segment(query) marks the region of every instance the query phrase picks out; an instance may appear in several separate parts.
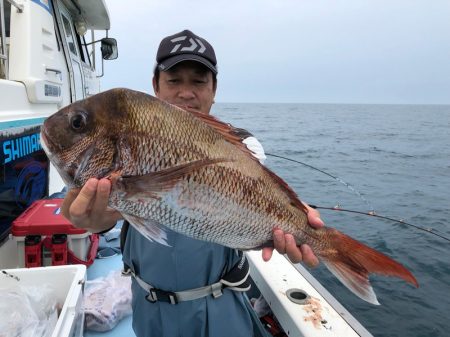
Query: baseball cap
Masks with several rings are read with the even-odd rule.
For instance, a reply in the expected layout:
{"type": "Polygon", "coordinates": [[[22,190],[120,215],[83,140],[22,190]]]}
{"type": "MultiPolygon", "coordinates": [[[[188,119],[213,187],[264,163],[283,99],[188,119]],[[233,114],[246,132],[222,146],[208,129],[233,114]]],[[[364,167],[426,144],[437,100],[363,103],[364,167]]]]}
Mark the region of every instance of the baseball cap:
{"type": "Polygon", "coordinates": [[[157,65],[160,71],[165,71],[177,64],[183,61],[196,61],[202,63],[207,67],[215,74],[217,74],[217,63],[215,53],[213,48],[209,43],[209,42],[188,30],[185,30],[181,32],[167,37],[162,40],[159,46],[156,57],[157,65]]]}

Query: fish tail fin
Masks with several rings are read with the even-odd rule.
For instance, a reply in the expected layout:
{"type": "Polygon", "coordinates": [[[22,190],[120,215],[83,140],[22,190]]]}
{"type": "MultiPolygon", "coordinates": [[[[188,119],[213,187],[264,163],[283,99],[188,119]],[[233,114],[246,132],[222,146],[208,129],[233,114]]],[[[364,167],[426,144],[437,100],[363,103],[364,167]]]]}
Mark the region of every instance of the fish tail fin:
{"type": "Polygon", "coordinates": [[[327,229],[327,240],[332,243],[329,247],[318,254],[327,267],[341,282],[360,298],[372,304],[379,305],[376,295],[370,283],[368,276],[372,273],[396,277],[400,278],[418,287],[418,282],[409,270],[396,261],[334,229],[327,229]]]}

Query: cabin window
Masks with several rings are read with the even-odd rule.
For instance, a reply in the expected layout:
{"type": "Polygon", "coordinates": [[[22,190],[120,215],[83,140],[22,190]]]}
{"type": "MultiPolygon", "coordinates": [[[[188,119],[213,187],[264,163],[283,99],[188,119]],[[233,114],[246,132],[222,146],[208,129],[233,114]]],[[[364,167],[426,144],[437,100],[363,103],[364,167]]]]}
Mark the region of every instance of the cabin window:
{"type": "Polygon", "coordinates": [[[63,14],[62,16],[65,34],[66,36],[66,40],[68,44],[69,49],[71,53],[77,56],[78,54],[77,52],[75,43],[71,26],[71,24],[68,18],[63,14]]]}
{"type": "Polygon", "coordinates": [[[77,39],[78,45],[80,52],[81,60],[86,64],[90,66],[92,66],[89,55],[84,36],[81,36],[77,34],[77,39]]]}

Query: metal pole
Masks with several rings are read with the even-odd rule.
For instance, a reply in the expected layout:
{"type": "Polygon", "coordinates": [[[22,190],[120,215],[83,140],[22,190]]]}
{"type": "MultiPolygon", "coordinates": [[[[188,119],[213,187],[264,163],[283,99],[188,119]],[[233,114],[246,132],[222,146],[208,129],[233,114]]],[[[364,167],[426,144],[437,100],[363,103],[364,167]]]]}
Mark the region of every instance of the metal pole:
{"type": "MultiPolygon", "coordinates": [[[[93,44],[92,47],[92,63],[95,70],[96,68],[96,57],[95,48],[95,44],[93,44]]],[[[92,29],[91,32],[91,41],[95,41],[95,36],[94,29],[92,29]]]]}

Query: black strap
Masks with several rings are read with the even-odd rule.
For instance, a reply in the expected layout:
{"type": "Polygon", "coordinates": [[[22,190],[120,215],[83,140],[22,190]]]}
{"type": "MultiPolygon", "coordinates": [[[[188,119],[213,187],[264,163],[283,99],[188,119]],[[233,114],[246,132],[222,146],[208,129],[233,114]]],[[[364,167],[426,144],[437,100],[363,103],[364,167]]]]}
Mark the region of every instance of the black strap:
{"type": "Polygon", "coordinates": [[[121,228],[120,239],[120,248],[123,255],[125,243],[126,242],[126,238],[128,231],[130,225],[128,221],[124,220],[121,228]]]}
{"type": "Polygon", "coordinates": [[[249,277],[249,265],[248,261],[243,253],[239,251],[241,258],[221,279],[221,281],[224,285],[224,287],[228,287],[233,288],[233,290],[243,291],[249,290],[250,285],[251,285],[249,277]]]}
{"type": "MultiPolygon", "coordinates": [[[[124,220],[121,228],[120,239],[120,248],[122,255],[123,255],[126,239],[129,228],[130,225],[128,221],[124,220]]],[[[129,273],[130,269],[130,268],[127,264],[123,263],[124,266],[123,269],[122,273],[127,274],[129,273]]]]}

